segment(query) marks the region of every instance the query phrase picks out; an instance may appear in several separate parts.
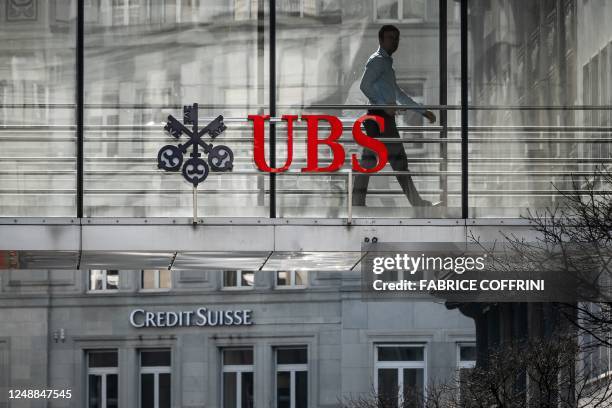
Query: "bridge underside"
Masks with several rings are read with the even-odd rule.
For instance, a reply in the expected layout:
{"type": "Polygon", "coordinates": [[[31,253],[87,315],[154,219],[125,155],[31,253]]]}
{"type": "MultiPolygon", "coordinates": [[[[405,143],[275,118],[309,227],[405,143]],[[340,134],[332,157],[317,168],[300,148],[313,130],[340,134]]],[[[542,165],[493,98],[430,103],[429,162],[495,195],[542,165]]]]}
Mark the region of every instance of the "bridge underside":
{"type": "Polygon", "coordinates": [[[358,219],[349,224],[346,219],[287,219],[239,218],[202,220],[195,226],[190,219],[99,218],[93,219],[63,218],[7,218],[0,221],[0,269],[146,269],[167,268],[175,270],[213,269],[274,270],[351,270],[357,266],[362,256],[361,244],[369,241],[430,243],[441,242],[468,243],[475,237],[485,241],[500,239],[500,230],[526,237],[533,234],[528,221],[515,219],[417,219],[358,219]]]}

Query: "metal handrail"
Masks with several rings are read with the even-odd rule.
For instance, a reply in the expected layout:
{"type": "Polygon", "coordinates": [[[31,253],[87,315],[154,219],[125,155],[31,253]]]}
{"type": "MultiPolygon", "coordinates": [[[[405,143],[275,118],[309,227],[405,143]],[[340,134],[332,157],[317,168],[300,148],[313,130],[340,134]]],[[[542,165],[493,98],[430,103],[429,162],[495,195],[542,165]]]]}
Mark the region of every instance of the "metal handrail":
{"type": "MultiPolygon", "coordinates": [[[[612,110],[612,105],[560,105],[556,106],[552,105],[468,105],[468,110],[551,110],[555,111],[560,110],[578,111],[589,110],[612,110]]],[[[386,109],[397,108],[397,105],[342,104],[312,104],[308,105],[300,104],[276,104],[277,109],[327,110],[334,109],[350,110],[359,109],[386,109]]],[[[84,104],[84,109],[151,109],[182,110],[184,105],[140,104],[84,104]]],[[[57,103],[43,104],[23,104],[0,104],[0,109],[26,109],[39,108],[62,109],[72,109],[76,108],[76,104],[61,104],[57,103]]],[[[215,109],[219,110],[223,109],[227,110],[238,109],[253,109],[253,110],[270,108],[268,104],[199,104],[200,109],[215,109]]],[[[422,105],[418,107],[401,106],[404,109],[454,110],[459,111],[462,105],[422,105]]]]}

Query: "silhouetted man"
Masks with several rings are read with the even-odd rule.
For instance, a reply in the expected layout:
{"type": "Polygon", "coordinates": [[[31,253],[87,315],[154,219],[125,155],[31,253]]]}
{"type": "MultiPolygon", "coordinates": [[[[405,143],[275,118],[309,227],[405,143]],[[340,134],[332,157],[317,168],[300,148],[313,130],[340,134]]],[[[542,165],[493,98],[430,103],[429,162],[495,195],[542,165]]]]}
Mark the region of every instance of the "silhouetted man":
{"type": "MultiPolygon", "coordinates": [[[[421,107],[397,85],[391,55],[397,50],[399,43],[399,31],[397,27],[390,25],[383,25],[379,31],[379,49],[368,58],[361,81],[360,88],[372,105],[396,105],[414,107],[421,107]]],[[[406,109],[398,108],[380,110],[376,109],[368,110],[368,114],[380,116],[384,119],[384,131],[382,135],[376,122],[372,120],[364,121],[365,132],[372,138],[400,138],[396,125],[395,118],[396,111],[406,109]]],[[[402,143],[385,143],[388,153],[388,160],[394,171],[408,171],[407,157],[402,143]]],[[[406,174],[395,176],[412,206],[432,206],[431,202],[421,198],[410,176],[406,174]]],[[[369,176],[365,174],[360,174],[355,177],[352,206],[365,206],[369,176]]],[[[364,149],[360,161],[362,168],[372,168],[376,165],[377,159],[372,150],[364,149]]],[[[436,117],[432,112],[420,108],[415,109],[432,123],[436,121],[436,117]]]]}

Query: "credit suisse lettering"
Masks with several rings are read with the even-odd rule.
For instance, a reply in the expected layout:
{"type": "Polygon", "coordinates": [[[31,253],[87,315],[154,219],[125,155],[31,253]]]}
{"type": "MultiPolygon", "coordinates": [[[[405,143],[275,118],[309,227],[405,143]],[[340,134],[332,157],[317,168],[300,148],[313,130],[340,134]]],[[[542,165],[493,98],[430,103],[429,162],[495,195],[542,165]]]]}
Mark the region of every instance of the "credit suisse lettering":
{"type": "MultiPolygon", "coordinates": [[[[302,115],[301,119],[306,121],[307,129],[306,146],[307,144],[306,167],[302,168],[300,172],[333,172],[339,170],[345,162],[346,156],[345,151],[339,140],[342,135],[343,129],[342,123],[337,117],[330,115],[302,115]],[[331,150],[332,163],[325,167],[319,167],[318,151],[320,145],[325,145],[331,150]],[[319,122],[326,122],[329,127],[329,134],[324,138],[319,138],[319,122]]],[[[287,132],[287,157],[282,167],[269,167],[265,157],[265,122],[269,120],[270,115],[249,115],[248,119],[253,122],[254,160],[258,169],[264,172],[277,173],[285,172],[290,168],[293,158],[293,132],[294,122],[298,119],[298,115],[283,115],[282,120],[286,122],[287,132]]],[[[358,155],[351,154],[351,163],[353,171],[364,173],[373,173],[382,170],[388,162],[388,153],[384,143],[367,135],[362,131],[361,126],[365,120],[375,120],[382,134],[384,130],[384,120],[381,116],[365,115],[356,120],[352,128],[353,138],[357,144],[372,151],[377,158],[377,164],[371,168],[365,168],[360,165],[358,155]]]]}
{"type": "Polygon", "coordinates": [[[210,326],[231,326],[252,325],[252,310],[212,310],[202,307],[197,309],[188,311],[161,311],[157,312],[147,311],[143,309],[136,309],[131,312],[129,319],[132,326],[136,328],[161,327],[182,327],[197,326],[201,327],[210,326]]]}

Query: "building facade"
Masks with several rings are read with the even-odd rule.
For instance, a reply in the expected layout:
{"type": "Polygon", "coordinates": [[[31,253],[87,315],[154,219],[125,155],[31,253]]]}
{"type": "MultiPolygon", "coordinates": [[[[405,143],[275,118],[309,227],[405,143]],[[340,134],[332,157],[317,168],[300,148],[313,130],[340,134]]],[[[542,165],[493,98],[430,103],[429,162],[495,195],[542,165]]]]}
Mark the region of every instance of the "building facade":
{"type": "Polygon", "coordinates": [[[444,305],[430,302],[366,301],[362,298],[359,273],[335,272],[290,272],[192,271],[170,272],[162,270],[127,271],[93,270],[86,271],[18,271],[2,273],[0,337],[0,374],[3,395],[2,406],[11,407],[266,407],[336,407],[341,400],[367,395],[376,389],[382,394],[397,393],[396,386],[408,393],[421,389],[431,380],[451,380],[458,370],[474,364],[474,324],[457,311],[448,311],[444,305]],[[71,389],[71,399],[39,400],[7,400],[8,389],[71,389]]]}

